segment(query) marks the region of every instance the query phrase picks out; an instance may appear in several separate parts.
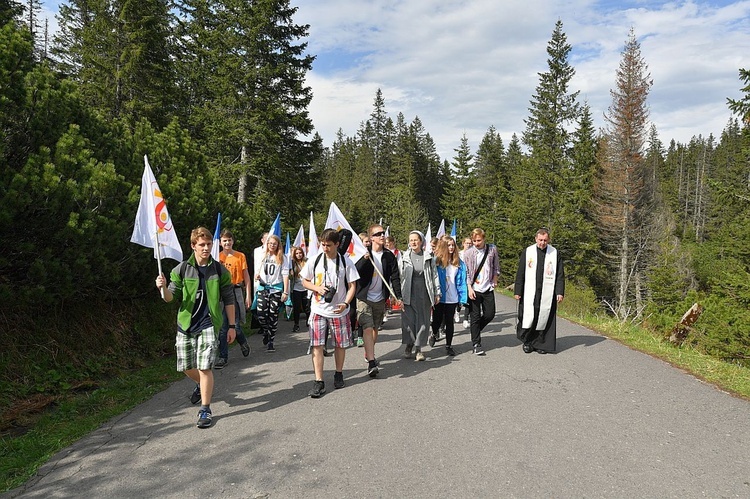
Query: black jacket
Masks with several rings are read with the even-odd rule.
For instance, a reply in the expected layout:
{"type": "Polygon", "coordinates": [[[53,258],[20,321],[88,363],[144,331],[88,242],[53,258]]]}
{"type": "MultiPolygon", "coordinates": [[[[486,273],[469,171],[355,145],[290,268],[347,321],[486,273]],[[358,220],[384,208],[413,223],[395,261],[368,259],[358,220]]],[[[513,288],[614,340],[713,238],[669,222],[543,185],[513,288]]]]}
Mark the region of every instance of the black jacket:
{"type": "MultiPolygon", "coordinates": [[[[390,250],[383,248],[382,264],[384,281],[390,284],[397,298],[401,300],[401,284],[397,258],[390,250]]],[[[356,291],[356,296],[357,300],[366,300],[368,289],[371,283],[373,275],[376,272],[372,262],[372,255],[370,250],[370,258],[361,258],[356,262],[356,267],[360,277],[357,282],[356,291]]],[[[388,298],[389,292],[384,286],[384,293],[388,298]]]]}

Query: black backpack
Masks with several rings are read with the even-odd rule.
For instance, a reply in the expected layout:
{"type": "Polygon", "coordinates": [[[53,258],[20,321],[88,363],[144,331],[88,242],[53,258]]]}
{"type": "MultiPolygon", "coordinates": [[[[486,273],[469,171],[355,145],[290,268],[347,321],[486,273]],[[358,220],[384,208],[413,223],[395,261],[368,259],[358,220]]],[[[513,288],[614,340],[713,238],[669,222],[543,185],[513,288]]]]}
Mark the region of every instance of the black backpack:
{"type": "Polygon", "coordinates": [[[338,253],[342,256],[348,255],[348,249],[352,242],[353,235],[352,231],[347,229],[343,228],[338,231],[340,235],[340,243],[338,249],[338,253]]]}

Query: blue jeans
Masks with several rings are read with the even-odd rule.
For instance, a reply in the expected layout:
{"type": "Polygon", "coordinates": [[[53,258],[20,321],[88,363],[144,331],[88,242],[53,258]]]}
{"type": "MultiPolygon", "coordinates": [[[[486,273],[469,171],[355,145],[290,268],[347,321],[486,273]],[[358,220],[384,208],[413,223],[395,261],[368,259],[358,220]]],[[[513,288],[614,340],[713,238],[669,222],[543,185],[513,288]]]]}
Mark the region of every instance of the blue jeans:
{"type": "MultiPolygon", "coordinates": [[[[228,359],[228,347],[227,336],[229,323],[227,319],[226,310],[222,307],[223,323],[219,333],[219,355],[221,358],[228,359]]],[[[244,306],[244,303],[240,304],[235,303],[235,322],[236,340],[239,344],[243,344],[247,342],[246,338],[242,331],[239,319],[239,306],[244,306]]]]}

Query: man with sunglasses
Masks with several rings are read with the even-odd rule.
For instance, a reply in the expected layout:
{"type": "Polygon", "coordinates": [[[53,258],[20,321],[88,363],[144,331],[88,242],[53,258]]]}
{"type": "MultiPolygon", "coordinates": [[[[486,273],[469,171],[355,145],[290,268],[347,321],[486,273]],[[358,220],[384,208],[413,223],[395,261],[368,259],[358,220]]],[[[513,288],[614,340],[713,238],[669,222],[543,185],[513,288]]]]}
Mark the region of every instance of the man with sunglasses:
{"type": "Polygon", "coordinates": [[[395,295],[399,308],[401,303],[401,284],[397,258],[385,246],[385,231],[381,225],[376,224],[371,226],[368,231],[371,244],[369,252],[357,261],[356,265],[360,278],[357,282],[357,293],[356,291],[358,322],[362,326],[365,352],[365,357],[368,363],[368,375],[373,378],[377,376],[379,369],[379,364],[375,356],[375,348],[378,332],[384,321],[386,299],[392,291],[395,295]],[[391,291],[385,284],[390,283],[391,291]]]}

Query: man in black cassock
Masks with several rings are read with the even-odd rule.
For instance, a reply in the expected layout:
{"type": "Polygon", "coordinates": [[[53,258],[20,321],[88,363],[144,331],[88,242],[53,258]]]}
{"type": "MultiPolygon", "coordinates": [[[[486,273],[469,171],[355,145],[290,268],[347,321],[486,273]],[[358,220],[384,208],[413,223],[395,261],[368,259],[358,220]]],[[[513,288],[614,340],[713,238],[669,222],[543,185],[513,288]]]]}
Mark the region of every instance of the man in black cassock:
{"type": "Polygon", "coordinates": [[[523,352],[528,353],[535,351],[541,354],[556,351],[556,312],[557,304],[563,301],[565,284],[563,263],[559,251],[549,244],[550,239],[548,230],[543,228],[537,231],[535,238],[536,243],[521,251],[514,288],[514,296],[518,303],[517,338],[523,342],[523,352]]]}

